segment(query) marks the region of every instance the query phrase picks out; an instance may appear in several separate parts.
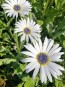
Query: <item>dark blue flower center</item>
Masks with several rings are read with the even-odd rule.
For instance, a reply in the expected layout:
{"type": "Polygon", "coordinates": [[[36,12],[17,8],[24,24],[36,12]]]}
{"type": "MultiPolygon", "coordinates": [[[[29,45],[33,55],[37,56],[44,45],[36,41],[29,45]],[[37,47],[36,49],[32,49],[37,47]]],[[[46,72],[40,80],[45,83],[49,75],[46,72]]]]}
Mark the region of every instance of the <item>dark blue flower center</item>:
{"type": "Polygon", "coordinates": [[[30,34],[30,29],[29,28],[25,28],[24,31],[25,34],[30,34]]]}
{"type": "Polygon", "coordinates": [[[14,10],[19,11],[20,10],[20,6],[18,5],[14,5],[14,10]]]}
{"type": "Polygon", "coordinates": [[[43,64],[47,62],[48,60],[48,56],[46,54],[42,53],[41,53],[37,55],[37,59],[40,64],[43,64]]]}

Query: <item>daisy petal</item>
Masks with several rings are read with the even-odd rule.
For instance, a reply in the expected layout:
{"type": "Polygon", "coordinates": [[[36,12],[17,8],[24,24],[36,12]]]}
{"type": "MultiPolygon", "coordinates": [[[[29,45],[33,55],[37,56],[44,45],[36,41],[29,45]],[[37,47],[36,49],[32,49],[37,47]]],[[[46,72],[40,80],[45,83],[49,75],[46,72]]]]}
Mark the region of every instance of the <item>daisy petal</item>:
{"type": "Polygon", "coordinates": [[[59,52],[57,53],[48,55],[51,57],[54,56],[60,56],[64,54],[64,52],[59,52]]]}
{"type": "Polygon", "coordinates": [[[46,66],[44,69],[47,76],[50,82],[52,82],[52,77],[50,72],[48,68],[46,66]]]}
{"type": "MultiPolygon", "coordinates": [[[[61,47],[58,48],[54,51],[51,53],[51,55],[52,55],[59,52],[61,49],[61,47]]],[[[49,55],[50,55],[50,54],[49,54],[49,55]]]]}
{"type": "Polygon", "coordinates": [[[50,49],[49,54],[50,54],[54,51],[59,47],[59,44],[56,44],[50,49]]]}
{"type": "Polygon", "coordinates": [[[40,65],[38,65],[35,69],[33,73],[33,80],[35,78],[40,68],[40,65]]]}
{"type": "Polygon", "coordinates": [[[26,44],[28,45],[24,45],[24,47],[34,54],[36,53],[36,51],[34,47],[30,44],[26,44]]]}
{"type": "Polygon", "coordinates": [[[54,66],[54,67],[59,69],[63,71],[64,71],[64,68],[57,64],[53,62],[49,63],[54,66]]]}
{"type": "Polygon", "coordinates": [[[27,70],[29,68],[34,65],[34,62],[32,62],[28,64],[25,69],[27,70]]]}
{"type": "Polygon", "coordinates": [[[57,79],[58,77],[57,78],[57,73],[50,67],[48,65],[48,68],[50,72],[53,76],[54,77],[57,79]]]}
{"type": "Polygon", "coordinates": [[[40,39],[39,40],[39,46],[41,53],[42,51],[42,43],[40,39]]]}
{"type": "Polygon", "coordinates": [[[57,74],[57,76],[63,75],[62,74],[62,72],[58,69],[57,65],[55,68],[55,65],[51,63],[49,65],[53,71],[57,74]],[[51,67],[51,66],[52,66],[53,67],[51,67]]]}
{"type": "Polygon", "coordinates": [[[46,51],[48,53],[52,46],[53,46],[54,42],[54,40],[51,40],[49,43],[49,44],[46,51]]]}
{"type": "Polygon", "coordinates": [[[21,43],[24,39],[25,41],[25,35],[22,35],[21,39],[21,43]]]}
{"type": "Polygon", "coordinates": [[[43,52],[45,52],[48,45],[48,40],[46,36],[44,41],[43,48],[43,52]]]}
{"type": "Polygon", "coordinates": [[[23,62],[30,62],[37,61],[33,58],[26,58],[21,60],[23,62]]]}
{"type": "Polygon", "coordinates": [[[43,66],[41,66],[40,71],[40,77],[42,84],[43,82],[46,83],[47,81],[47,79],[45,71],[43,66]]]}
{"type": "Polygon", "coordinates": [[[33,69],[37,67],[37,63],[33,62],[36,64],[26,67],[27,69],[26,68],[26,73],[28,73],[33,70],[33,69]],[[29,68],[28,69],[28,67],[29,67],[29,68]]]}
{"type": "Polygon", "coordinates": [[[30,52],[26,51],[22,52],[20,52],[24,54],[35,58],[35,55],[30,52]]]}

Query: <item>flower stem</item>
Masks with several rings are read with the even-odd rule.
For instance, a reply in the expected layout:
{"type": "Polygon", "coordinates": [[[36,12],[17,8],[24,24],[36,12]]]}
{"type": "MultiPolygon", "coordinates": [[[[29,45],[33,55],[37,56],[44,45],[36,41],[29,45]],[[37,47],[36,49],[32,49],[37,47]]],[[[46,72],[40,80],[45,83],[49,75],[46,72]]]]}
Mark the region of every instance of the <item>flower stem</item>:
{"type": "Polygon", "coordinates": [[[17,17],[15,22],[17,23],[17,17]]]}
{"type": "Polygon", "coordinates": [[[5,10],[4,12],[6,21],[8,22],[8,19],[5,13],[5,10]]]}
{"type": "Polygon", "coordinates": [[[42,83],[42,87],[46,87],[46,85],[42,83]]]}
{"type": "MultiPolygon", "coordinates": [[[[18,38],[17,33],[16,35],[16,42],[17,48],[17,52],[20,53],[20,43],[19,45],[20,41],[18,38]]],[[[17,17],[16,19],[16,23],[18,21],[17,17]]]]}
{"type": "Polygon", "coordinates": [[[7,22],[7,26],[8,28],[13,20],[13,18],[12,18],[7,22]]]}
{"type": "Polygon", "coordinates": [[[20,47],[19,40],[17,34],[16,35],[16,40],[17,52],[20,53],[20,47]]]}

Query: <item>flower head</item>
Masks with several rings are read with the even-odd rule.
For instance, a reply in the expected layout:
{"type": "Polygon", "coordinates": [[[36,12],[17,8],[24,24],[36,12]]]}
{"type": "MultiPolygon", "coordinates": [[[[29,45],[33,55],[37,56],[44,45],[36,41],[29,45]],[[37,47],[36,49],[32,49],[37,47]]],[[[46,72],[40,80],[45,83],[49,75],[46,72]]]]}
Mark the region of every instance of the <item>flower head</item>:
{"type": "Polygon", "coordinates": [[[59,44],[54,44],[54,40],[50,39],[49,40],[46,36],[43,44],[40,39],[39,41],[34,43],[34,45],[29,44],[25,45],[25,47],[28,51],[21,52],[24,54],[29,56],[21,61],[24,62],[29,62],[29,63],[26,67],[26,72],[28,73],[33,70],[34,70],[33,74],[33,78],[35,78],[39,70],[40,70],[40,79],[43,84],[43,82],[46,83],[47,81],[47,77],[51,83],[52,81],[52,76],[55,76],[53,77],[58,78],[58,76],[62,75],[62,72],[60,71],[64,70],[64,68],[60,66],[61,65],[55,63],[55,62],[59,62],[63,60],[59,58],[61,58],[61,55],[65,54],[63,53],[65,52],[60,52],[61,48],[60,46],[59,48],[59,44]]]}
{"type": "Polygon", "coordinates": [[[16,17],[14,16],[18,17],[18,14],[21,14],[23,16],[27,15],[31,10],[31,6],[29,2],[25,0],[5,0],[5,2],[6,3],[2,4],[3,9],[5,9],[5,13],[7,13],[7,17],[8,16],[12,17],[10,16],[16,17]]]}
{"type": "Polygon", "coordinates": [[[35,41],[33,40],[38,40],[39,37],[40,39],[40,34],[41,30],[40,26],[37,24],[32,20],[31,20],[28,18],[27,20],[23,19],[16,23],[15,25],[16,29],[15,28],[15,33],[18,33],[18,36],[21,35],[21,42],[24,40],[26,40],[27,44],[29,42],[29,38],[33,43],[35,41]]]}

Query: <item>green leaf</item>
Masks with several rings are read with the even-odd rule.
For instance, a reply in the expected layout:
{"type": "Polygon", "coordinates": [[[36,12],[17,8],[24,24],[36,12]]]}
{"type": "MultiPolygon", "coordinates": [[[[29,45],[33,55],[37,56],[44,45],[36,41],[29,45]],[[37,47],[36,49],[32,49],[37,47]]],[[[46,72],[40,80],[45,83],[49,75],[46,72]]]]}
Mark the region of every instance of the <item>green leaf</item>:
{"type": "Polygon", "coordinates": [[[62,81],[63,80],[55,80],[55,86],[58,87],[65,87],[65,86],[62,81]]]}
{"type": "Polygon", "coordinates": [[[46,19],[44,20],[46,23],[47,24],[51,22],[54,22],[55,18],[60,14],[58,10],[54,8],[52,8],[48,10],[46,16],[45,14],[46,19]]]}
{"type": "Polygon", "coordinates": [[[62,7],[65,2],[65,0],[55,0],[55,4],[57,9],[59,10],[63,8],[62,7]]]}
{"type": "Polygon", "coordinates": [[[23,72],[25,68],[25,64],[23,65],[24,64],[20,64],[16,63],[14,67],[15,68],[14,73],[16,74],[20,74],[21,73],[22,75],[22,71],[23,72]]]}
{"type": "Polygon", "coordinates": [[[2,38],[4,40],[9,42],[10,37],[9,36],[7,33],[3,33],[2,38]]]}
{"type": "Polygon", "coordinates": [[[43,21],[41,20],[37,20],[37,22],[39,25],[43,25],[43,21]]]}
{"type": "Polygon", "coordinates": [[[2,36],[2,30],[0,30],[0,39],[2,36]]]}
{"type": "Polygon", "coordinates": [[[34,83],[35,84],[33,79],[31,78],[29,78],[24,85],[24,87],[34,87],[34,83]]]}
{"type": "Polygon", "coordinates": [[[6,24],[2,22],[4,21],[0,20],[0,29],[4,29],[3,30],[6,28],[6,24]]]}
{"type": "Polygon", "coordinates": [[[10,49],[7,45],[7,47],[1,46],[0,49],[0,55],[1,57],[5,55],[7,54],[5,53],[10,53],[10,49]]]}
{"type": "Polygon", "coordinates": [[[63,46],[65,49],[65,40],[63,40],[63,46]]]}
{"type": "Polygon", "coordinates": [[[4,64],[10,64],[12,62],[16,62],[16,60],[14,59],[4,58],[6,59],[0,59],[0,66],[4,64]]]}
{"type": "Polygon", "coordinates": [[[19,84],[18,85],[17,87],[23,87],[24,82],[19,84]]]}

